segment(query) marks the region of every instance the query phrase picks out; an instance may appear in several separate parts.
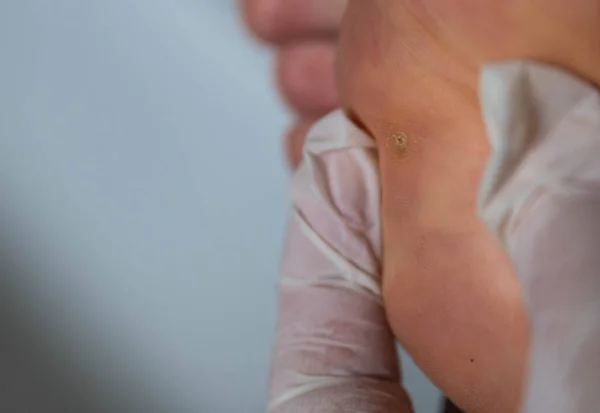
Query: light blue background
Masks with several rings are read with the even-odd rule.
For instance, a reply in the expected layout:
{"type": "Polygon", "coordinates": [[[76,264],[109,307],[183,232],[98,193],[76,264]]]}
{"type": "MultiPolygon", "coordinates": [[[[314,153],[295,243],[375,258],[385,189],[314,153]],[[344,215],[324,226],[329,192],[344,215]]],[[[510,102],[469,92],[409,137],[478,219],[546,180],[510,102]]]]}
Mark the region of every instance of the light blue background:
{"type": "MultiPolygon", "coordinates": [[[[271,85],[269,54],[248,40],[238,21],[233,0],[0,0],[0,411],[10,413],[64,412],[257,413],[264,410],[270,348],[275,318],[275,280],[286,213],[285,189],[288,177],[283,166],[279,140],[288,119],[271,85]]],[[[434,412],[439,401],[432,386],[408,363],[406,380],[419,412],[434,412]]]]}

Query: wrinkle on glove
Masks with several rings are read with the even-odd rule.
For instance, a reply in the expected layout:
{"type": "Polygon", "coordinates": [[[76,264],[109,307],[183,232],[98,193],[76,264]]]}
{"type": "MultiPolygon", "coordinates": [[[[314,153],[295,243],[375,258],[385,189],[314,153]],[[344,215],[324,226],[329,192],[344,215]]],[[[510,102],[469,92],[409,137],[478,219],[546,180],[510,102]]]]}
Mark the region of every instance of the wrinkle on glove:
{"type": "Polygon", "coordinates": [[[336,413],[341,412],[382,413],[407,413],[412,412],[408,398],[399,383],[399,369],[393,335],[387,323],[381,296],[381,236],[378,164],[375,142],[353,125],[340,110],[321,120],[308,134],[305,145],[304,162],[293,177],[291,194],[293,206],[281,268],[280,301],[277,340],[272,369],[269,413],[336,413]]]}
{"type": "Polygon", "coordinates": [[[523,413],[592,413],[600,410],[600,96],[594,87],[558,69],[528,62],[513,62],[489,66],[483,70],[481,85],[481,101],[493,152],[480,190],[479,213],[510,255],[523,287],[532,330],[532,339],[528,383],[523,409],[523,413]]]}

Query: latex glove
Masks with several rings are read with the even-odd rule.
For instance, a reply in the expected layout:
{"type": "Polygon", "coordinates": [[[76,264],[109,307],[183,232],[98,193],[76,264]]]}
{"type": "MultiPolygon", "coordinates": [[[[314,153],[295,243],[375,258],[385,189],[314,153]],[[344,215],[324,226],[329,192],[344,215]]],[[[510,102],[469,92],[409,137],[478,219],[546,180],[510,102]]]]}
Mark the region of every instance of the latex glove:
{"type": "Polygon", "coordinates": [[[388,326],[381,297],[380,279],[381,241],[378,164],[375,143],[338,111],[318,123],[307,136],[303,164],[293,177],[292,188],[293,212],[289,226],[281,272],[280,303],[277,342],[274,357],[269,411],[275,413],[329,413],[357,411],[364,413],[411,412],[409,399],[399,384],[399,370],[393,336],[388,326]]]}
{"type": "Polygon", "coordinates": [[[562,71],[538,64],[516,62],[486,67],[482,75],[481,100],[493,153],[480,191],[480,214],[510,255],[523,286],[532,329],[531,359],[523,413],[591,413],[600,409],[600,241],[600,101],[597,89],[562,71]]]}

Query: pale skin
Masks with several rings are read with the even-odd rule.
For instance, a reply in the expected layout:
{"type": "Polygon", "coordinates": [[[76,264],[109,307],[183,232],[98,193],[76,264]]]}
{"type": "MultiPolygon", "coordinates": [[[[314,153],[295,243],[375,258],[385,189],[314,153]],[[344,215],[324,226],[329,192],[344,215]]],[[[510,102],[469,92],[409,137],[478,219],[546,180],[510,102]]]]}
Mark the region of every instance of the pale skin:
{"type": "MultiPolygon", "coordinates": [[[[600,2],[589,0],[461,0],[350,0],[341,28],[337,66],[338,103],[376,140],[380,153],[384,239],[384,293],[386,308],[394,333],[424,371],[458,406],[468,412],[500,413],[517,412],[522,396],[528,344],[528,323],[519,285],[506,255],[496,244],[475,214],[475,201],[480,178],[489,154],[477,97],[478,71],[484,62],[511,59],[534,59],[560,66],[600,85],[600,2]],[[399,133],[406,137],[404,145],[395,145],[399,133]]],[[[289,102],[294,89],[283,81],[282,89],[289,102]]],[[[313,64],[327,66],[329,61],[313,56],[313,64]]],[[[322,32],[305,30],[306,38],[322,32]]],[[[302,115],[306,125],[312,117],[302,115]]],[[[307,113],[305,107],[297,113],[307,113]]]]}
{"type": "Polygon", "coordinates": [[[241,7],[246,24],[254,35],[275,49],[276,63],[274,76],[280,93],[296,119],[287,132],[285,138],[285,153],[287,162],[291,169],[295,169],[301,161],[302,147],[307,130],[320,118],[339,106],[338,88],[336,84],[334,63],[340,26],[347,2],[346,0],[240,0],[241,7]]]}

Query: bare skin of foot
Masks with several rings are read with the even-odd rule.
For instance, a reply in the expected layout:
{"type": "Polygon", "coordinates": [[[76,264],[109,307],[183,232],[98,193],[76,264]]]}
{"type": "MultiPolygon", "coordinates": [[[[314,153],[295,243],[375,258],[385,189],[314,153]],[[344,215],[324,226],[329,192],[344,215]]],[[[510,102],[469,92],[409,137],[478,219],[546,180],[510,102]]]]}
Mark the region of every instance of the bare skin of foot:
{"type": "Polygon", "coordinates": [[[334,63],[340,23],[346,6],[347,0],[242,0],[241,5],[244,18],[251,32],[258,38],[273,48],[276,56],[275,78],[281,95],[296,118],[285,137],[285,152],[288,163],[292,169],[296,169],[302,158],[302,149],[306,133],[318,119],[339,106],[338,93],[335,80],[334,63]]]}
{"type": "Polygon", "coordinates": [[[338,66],[339,87],[342,106],[377,142],[380,152],[384,241],[384,290],[385,304],[394,333],[424,371],[459,407],[470,413],[516,413],[521,402],[528,348],[528,322],[519,285],[506,255],[497,245],[476,215],[476,197],[480,179],[489,154],[477,96],[479,70],[483,63],[509,59],[532,59],[560,66],[595,83],[600,83],[600,2],[584,0],[536,0],[525,2],[517,0],[466,0],[459,3],[451,0],[350,0],[341,33],[338,66]]]}

